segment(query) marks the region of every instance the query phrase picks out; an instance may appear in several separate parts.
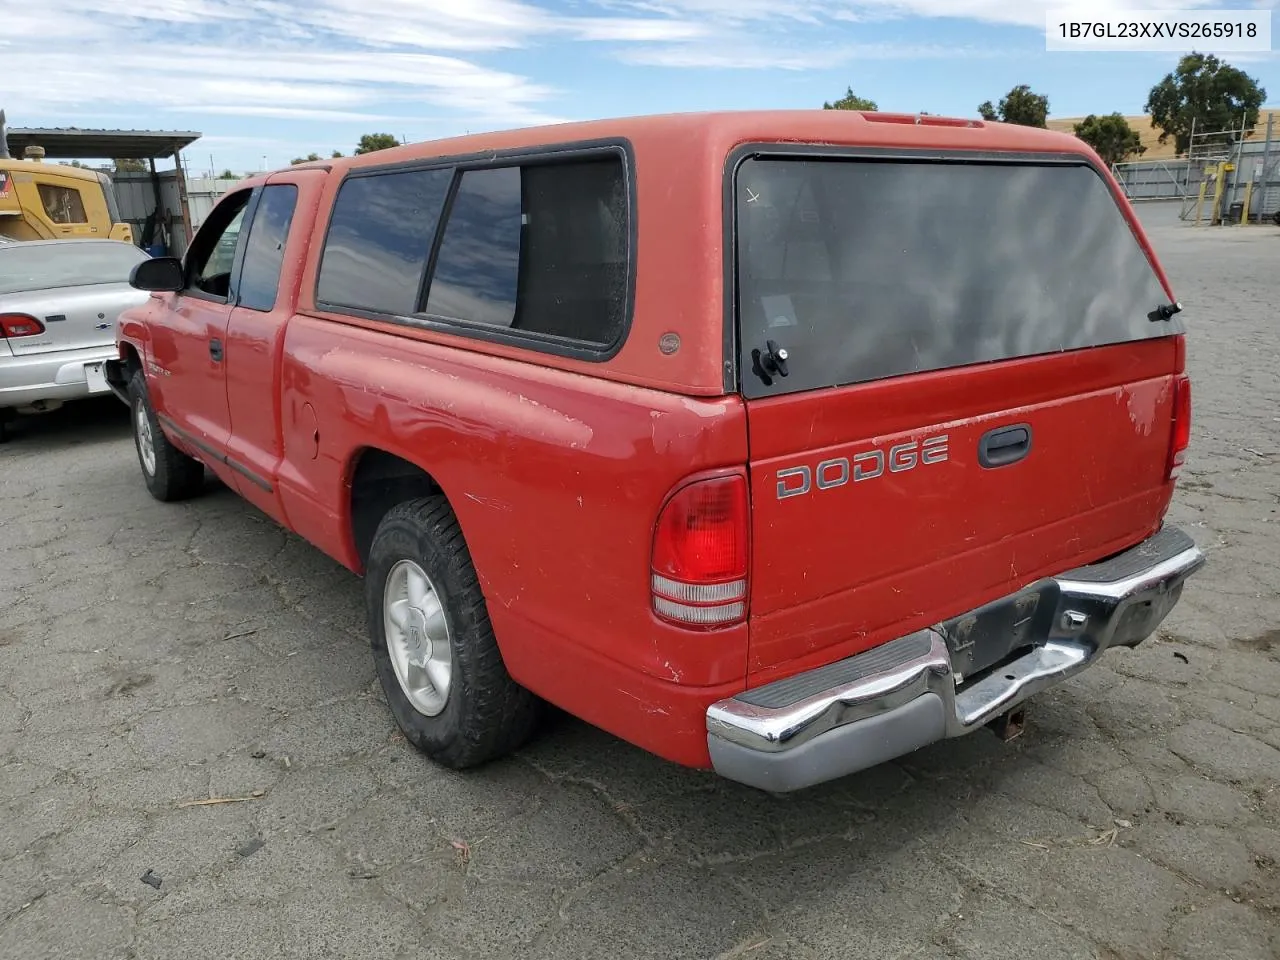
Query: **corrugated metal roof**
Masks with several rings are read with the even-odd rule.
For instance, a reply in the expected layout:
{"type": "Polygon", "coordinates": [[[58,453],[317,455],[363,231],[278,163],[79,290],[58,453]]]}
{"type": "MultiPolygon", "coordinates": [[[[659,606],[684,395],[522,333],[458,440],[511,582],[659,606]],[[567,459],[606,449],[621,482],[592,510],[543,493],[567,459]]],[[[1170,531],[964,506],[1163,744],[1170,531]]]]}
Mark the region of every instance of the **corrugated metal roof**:
{"type": "Polygon", "coordinates": [[[157,159],[171,157],[179,150],[184,149],[201,137],[201,133],[190,131],[166,131],[65,128],[12,128],[6,131],[10,153],[15,158],[22,158],[26,147],[32,145],[43,147],[47,158],[90,159],[157,159]]]}

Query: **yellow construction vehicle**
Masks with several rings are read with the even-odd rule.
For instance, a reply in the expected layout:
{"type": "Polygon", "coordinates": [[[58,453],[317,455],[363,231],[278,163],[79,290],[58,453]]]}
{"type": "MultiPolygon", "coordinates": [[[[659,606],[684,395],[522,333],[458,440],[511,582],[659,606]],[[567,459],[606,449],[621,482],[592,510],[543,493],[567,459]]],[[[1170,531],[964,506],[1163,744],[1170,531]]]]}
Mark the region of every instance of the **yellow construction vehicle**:
{"type": "Polygon", "coordinates": [[[133,243],[132,225],[121,221],[111,178],[104,172],[56,163],[44,163],[44,149],[28,146],[25,159],[18,160],[10,157],[4,130],[4,113],[0,110],[0,237],[12,240],[31,240],[65,238],[108,238],[133,243]]]}

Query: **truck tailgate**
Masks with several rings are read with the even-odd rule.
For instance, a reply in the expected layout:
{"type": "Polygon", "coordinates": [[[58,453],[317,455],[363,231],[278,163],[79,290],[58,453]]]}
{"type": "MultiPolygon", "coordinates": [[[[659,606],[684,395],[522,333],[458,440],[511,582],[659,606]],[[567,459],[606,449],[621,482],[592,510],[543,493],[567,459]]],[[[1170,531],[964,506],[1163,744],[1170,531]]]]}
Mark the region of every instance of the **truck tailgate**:
{"type": "Polygon", "coordinates": [[[747,399],[752,515],[749,672],[754,684],[781,670],[849,654],[968,611],[1040,578],[1131,546],[1156,529],[1172,492],[1168,466],[1181,326],[1158,310],[1171,298],[1103,178],[1088,165],[823,160],[751,159],[738,170],[736,187],[742,390],[747,399]]]}

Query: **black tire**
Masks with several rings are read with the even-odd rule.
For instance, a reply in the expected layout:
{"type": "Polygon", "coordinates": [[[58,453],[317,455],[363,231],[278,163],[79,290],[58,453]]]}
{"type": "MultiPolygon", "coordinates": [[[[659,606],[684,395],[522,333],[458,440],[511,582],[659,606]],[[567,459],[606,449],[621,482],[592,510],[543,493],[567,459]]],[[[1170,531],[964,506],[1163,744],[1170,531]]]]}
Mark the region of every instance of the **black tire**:
{"type": "Polygon", "coordinates": [[[386,513],[375,533],[366,566],[365,587],[368,629],[380,683],[399,728],[414,746],[438,763],[456,769],[478,765],[513,752],[531,736],[536,726],[540,700],[512,680],[501,657],[474,567],[457,520],[445,496],[438,495],[401,503],[386,513]],[[403,560],[412,561],[426,574],[439,597],[448,629],[452,663],[448,694],[440,712],[431,717],[414,706],[402,688],[391,659],[384,620],[384,596],[391,571],[403,560]]]}
{"type": "Polygon", "coordinates": [[[172,445],[163,432],[148,396],[144,374],[139,369],[133,375],[129,383],[131,423],[139,464],[148,490],[154,498],[163,502],[172,502],[190,498],[202,492],[204,487],[204,466],[172,445]],[[140,426],[142,416],[149,426],[150,441],[154,454],[154,467],[150,468],[144,455],[140,426]]]}

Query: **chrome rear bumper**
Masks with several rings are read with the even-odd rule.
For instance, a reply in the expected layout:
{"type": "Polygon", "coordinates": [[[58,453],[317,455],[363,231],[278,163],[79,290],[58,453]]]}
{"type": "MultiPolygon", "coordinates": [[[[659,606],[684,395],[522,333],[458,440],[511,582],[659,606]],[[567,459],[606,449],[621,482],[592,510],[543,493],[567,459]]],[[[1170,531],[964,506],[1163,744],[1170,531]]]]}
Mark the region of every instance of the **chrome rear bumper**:
{"type": "Polygon", "coordinates": [[[1088,667],[1110,646],[1135,646],[1152,634],[1178,601],[1184,582],[1204,564],[1204,554],[1182,530],[1166,525],[1159,533],[1115,558],[1049,578],[984,608],[838,662],[719,701],[708,708],[706,722],[713,769],[725,777],[774,792],[797,790],[877,765],[941,739],[964,735],[988,723],[1033,695],[1088,667]],[[987,644],[1010,643],[1009,654],[965,677],[956,665],[972,665],[974,639],[985,631],[987,644]]]}

